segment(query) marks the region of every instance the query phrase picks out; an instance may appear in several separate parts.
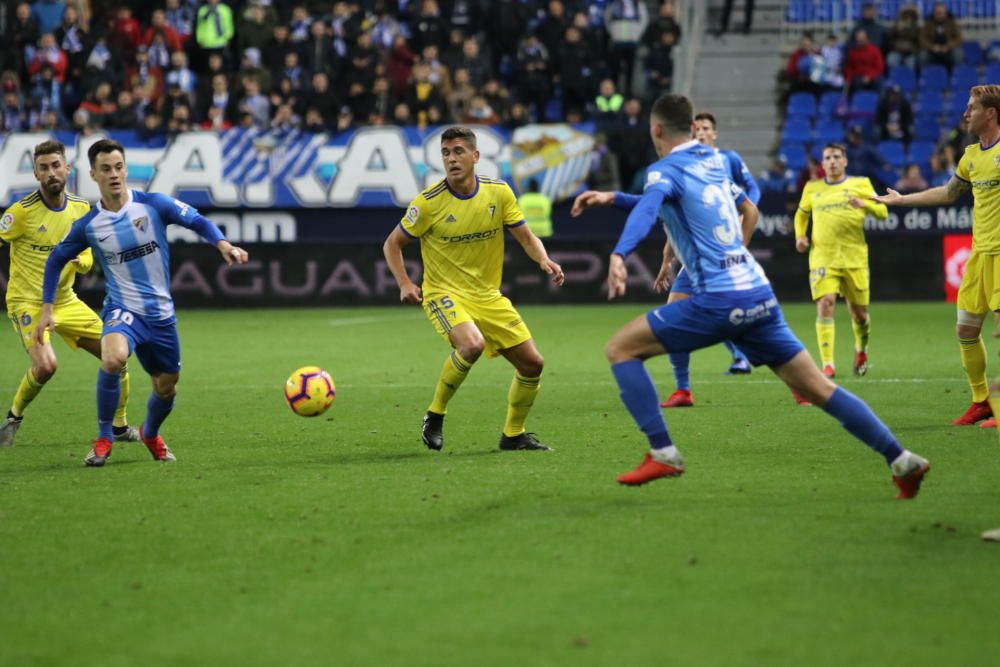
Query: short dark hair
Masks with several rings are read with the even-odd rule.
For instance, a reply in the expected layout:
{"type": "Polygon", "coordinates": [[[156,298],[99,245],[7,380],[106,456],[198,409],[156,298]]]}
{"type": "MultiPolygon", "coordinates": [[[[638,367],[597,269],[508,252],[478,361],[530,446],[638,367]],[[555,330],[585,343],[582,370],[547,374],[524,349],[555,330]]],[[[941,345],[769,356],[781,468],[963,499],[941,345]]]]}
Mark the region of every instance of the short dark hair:
{"type": "Polygon", "coordinates": [[[88,150],[88,157],[91,168],[95,165],[98,155],[118,151],[125,157],[125,150],[119,142],[109,139],[103,139],[94,143],[88,150]]]}
{"type": "Polygon", "coordinates": [[[690,100],[685,96],[673,94],[664,94],[655,101],[652,107],[651,112],[663,125],[668,132],[679,135],[690,134],[693,118],[693,106],[690,100]]]}
{"type": "Polygon", "coordinates": [[[455,125],[448,128],[442,133],[441,138],[442,143],[449,140],[458,139],[465,141],[471,148],[476,149],[477,145],[475,133],[467,127],[455,125]]]}
{"type": "Polygon", "coordinates": [[[716,119],[712,113],[708,112],[700,112],[693,117],[695,121],[707,120],[711,122],[713,129],[717,127],[716,119]]]}
{"type": "Polygon", "coordinates": [[[837,142],[830,142],[824,145],[823,150],[832,149],[840,151],[846,158],[847,153],[846,147],[843,143],[837,142]]]}
{"type": "Polygon", "coordinates": [[[66,154],[66,150],[64,144],[57,140],[47,140],[36,145],[34,149],[33,160],[37,160],[37,158],[43,155],[58,154],[62,156],[65,160],[66,154]]]}

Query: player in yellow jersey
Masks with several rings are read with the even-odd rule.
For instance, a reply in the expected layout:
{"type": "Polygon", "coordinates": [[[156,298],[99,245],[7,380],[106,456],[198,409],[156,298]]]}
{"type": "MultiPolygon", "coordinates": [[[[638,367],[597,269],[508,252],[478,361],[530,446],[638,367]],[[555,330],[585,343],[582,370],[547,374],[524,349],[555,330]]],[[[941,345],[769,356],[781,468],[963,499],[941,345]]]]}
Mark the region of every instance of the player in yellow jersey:
{"type": "Polygon", "coordinates": [[[507,414],[499,445],[502,450],[550,450],[524,429],[524,423],[538,393],[543,360],[524,321],[511,303],[500,291],[504,254],[504,229],[508,230],[556,285],[562,285],[564,277],[561,267],[549,258],[542,243],[527,226],[510,188],[505,182],[477,175],[474,170],[479,158],[475,134],[468,128],[457,126],[448,128],[441,136],[441,152],[447,178],[425,190],[412,201],[399,225],[389,235],[382,250],[400,289],[401,302],[421,305],[439,334],[445,337],[453,349],[441,372],[432,401],[423,419],[422,440],[429,449],[440,450],[443,445],[443,422],[448,403],[484,351],[491,357],[502,355],[515,367],[515,375],[509,390],[507,414]],[[419,286],[407,275],[401,249],[419,238],[423,263],[423,282],[419,286]]]}
{"type": "Polygon", "coordinates": [[[838,294],[845,298],[851,318],[855,342],[854,371],[856,375],[865,375],[868,369],[868,344],[870,335],[868,246],[865,239],[864,220],[869,213],[880,219],[888,218],[887,206],[871,200],[875,191],[868,177],[851,177],[846,174],[847,160],[845,146],[832,142],[823,148],[824,179],[811,181],[804,188],[794,222],[797,250],[801,253],[809,252],[810,285],[812,297],[817,305],[816,331],[824,376],[835,378],[834,342],[835,338],[834,314],[838,294]],[[807,233],[811,221],[811,234],[807,233]]]}
{"type": "MultiPolygon", "coordinates": [[[[0,242],[10,244],[10,275],[6,298],[8,315],[30,359],[31,366],[20,382],[9,411],[0,428],[0,446],[12,446],[26,408],[57,371],[57,359],[47,331],[43,343],[36,343],[34,333],[42,308],[42,287],[45,264],[52,251],[67,234],[73,222],[92,209],[87,201],[66,191],[65,186],[71,168],[66,159],[64,145],[51,139],[39,144],[34,148],[34,173],[40,189],[9,207],[0,220],[0,242]]],[[[102,323],[100,317],[77,297],[73,289],[75,274],[88,272],[94,263],[90,249],[82,253],[62,272],[54,306],[55,330],[72,349],[85,349],[100,360],[102,323]]],[[[126,369],[121,375],[122,393],[114,419],[116,440],[138,441],[138,429],[127,426],[126,414],[129,381],[126,369]]]]}
{"type": "Polygon", "coordinates": [[[974,199],[973,216],[973,244],[958,294],[956,331],[959,341],[962,361],[972,393],[972,403],[963,415],[953,421],[954,425],[971,425],[983,420],[990,420],[983,426],[995,426],[994,410],[1000,410],[1000,386],[995,386],[991,407],[990,392],[987,383],[985,346],[980,335],[983,323],[989,311],[1000,311],[1000,126],[997,119],[1000,114],[1000,85],[983,85],[972,87],[964,117],[970,132],[979,138],[979,143],[968,146],[959,161],[955,174],[947,184],[920,192],[903,195],[891,189],[874,200],[890,205],[913,206],[930,206],[950,204],[962,194],[971,190],[974,199]]]}

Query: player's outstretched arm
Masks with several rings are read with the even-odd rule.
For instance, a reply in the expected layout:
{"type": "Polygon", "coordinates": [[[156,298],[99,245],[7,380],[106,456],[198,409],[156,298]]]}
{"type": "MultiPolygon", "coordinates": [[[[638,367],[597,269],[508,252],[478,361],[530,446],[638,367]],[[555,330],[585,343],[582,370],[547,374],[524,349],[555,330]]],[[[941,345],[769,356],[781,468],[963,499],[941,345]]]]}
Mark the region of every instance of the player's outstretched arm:
{"type": "Polygon", "coordinates": [[[550,259],[541,240],[531,231],[527,224],[521,224],[507,228],[523,248],[528,256],[539,265],[542,270],[552,278],[553,283],[561,287],[564,281],[564,274],[560,265],[550,259]]]}
{"type": "Polygon", "coordinates": [[[614,201],[615,192],[587,190],[576,197],[571,210],[571,217],[577,217],[590,208],[611,206],[614,201]]]}
{"type": "Polygon", "coordinates": [[[971,189],[971,183],[953,175],[947,184],[922,191],[903,195],[891,188],[887,188],[887,193],[883,195],[875,195],[871,197],[872,200],[889,206],[930,206],[951,204],[960,196],[971,189]]]}
{"type": "Polygon", "coordinates": [[[405,267],[402,250],[403,247],[411,243],[413,239],[406,235],[398,224],[389,235],[383,245],[383,253],[389,268],[400,289],[400,299],[401,303],[416,304],[422,303],[422,289],[410,279],[405,267]]]}

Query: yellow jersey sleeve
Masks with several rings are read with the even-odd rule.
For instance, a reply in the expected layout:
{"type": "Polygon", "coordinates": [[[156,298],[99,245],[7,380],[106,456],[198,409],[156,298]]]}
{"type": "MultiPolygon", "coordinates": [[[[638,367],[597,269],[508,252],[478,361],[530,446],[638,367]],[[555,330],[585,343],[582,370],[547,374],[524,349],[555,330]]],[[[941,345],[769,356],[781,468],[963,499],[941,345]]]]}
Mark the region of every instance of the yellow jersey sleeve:
{"type": "Polygon", "coordinates": [[[971,145],[966,147],[966,148],[956,167],[956,171],[955,175],[962,180],[966,182],[971,182],[971,177],[969,168],[970,164],[970,150],[976,145],[971,145]]]}
{"type": "Polygon", "coordinates": [[[78,255],[76,263],[72,265],[77,273],[83,274],[87,273],[92,269],[94,262],[92,251],[89,247],[78,255]]]}
{"type": "Polygon", "coordinates": [[[422,192],[408,206],[406,212],[400,222],[401,227],[406,234],[414,238],[418,238],[424,235],[430,228],[433,222],[432,209],[432,204],[425,197],[422,192]]]}
{"type": "Polygon", "coordinates": [[[0,220],[0,241],[9,244],[18,238],[24,233],[25,225],[25,217],[23,209],[19,203],[15,203],[6,210],[0,220]]]}
{"type": "Polygon", "coordinates": [[[800,238],[806,236],[811,216],[812,205],[811,200],[813,182],[806,183],[802,193],[798,207],[795,214],[794,223],[795,237],[800,238]]]}
{"type": "Polygon", "coordinates": [[[504,183],[502,187],[503,222],[505,227],[513,227],[525,222],[525,218],[518,204],[515,196],[509,185],[504,183]]]}

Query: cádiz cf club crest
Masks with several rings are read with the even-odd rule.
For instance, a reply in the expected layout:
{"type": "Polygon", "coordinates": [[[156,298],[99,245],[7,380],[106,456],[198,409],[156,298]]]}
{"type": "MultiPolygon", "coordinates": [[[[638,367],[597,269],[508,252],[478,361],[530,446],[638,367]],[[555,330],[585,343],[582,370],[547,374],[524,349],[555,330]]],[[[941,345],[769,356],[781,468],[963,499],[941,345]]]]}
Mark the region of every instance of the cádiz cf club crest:
{"type": "Polygon", "coordinates": [[[534,124],[517,128],[511,138],[511,173],[519,191],[526,191],[530,181],[534,181],[539,191],[545,194],[556,202],[573,196],[584,184],[589,171],[594,140],[592,136],[577,130],[570,124],[534,124]]]}

